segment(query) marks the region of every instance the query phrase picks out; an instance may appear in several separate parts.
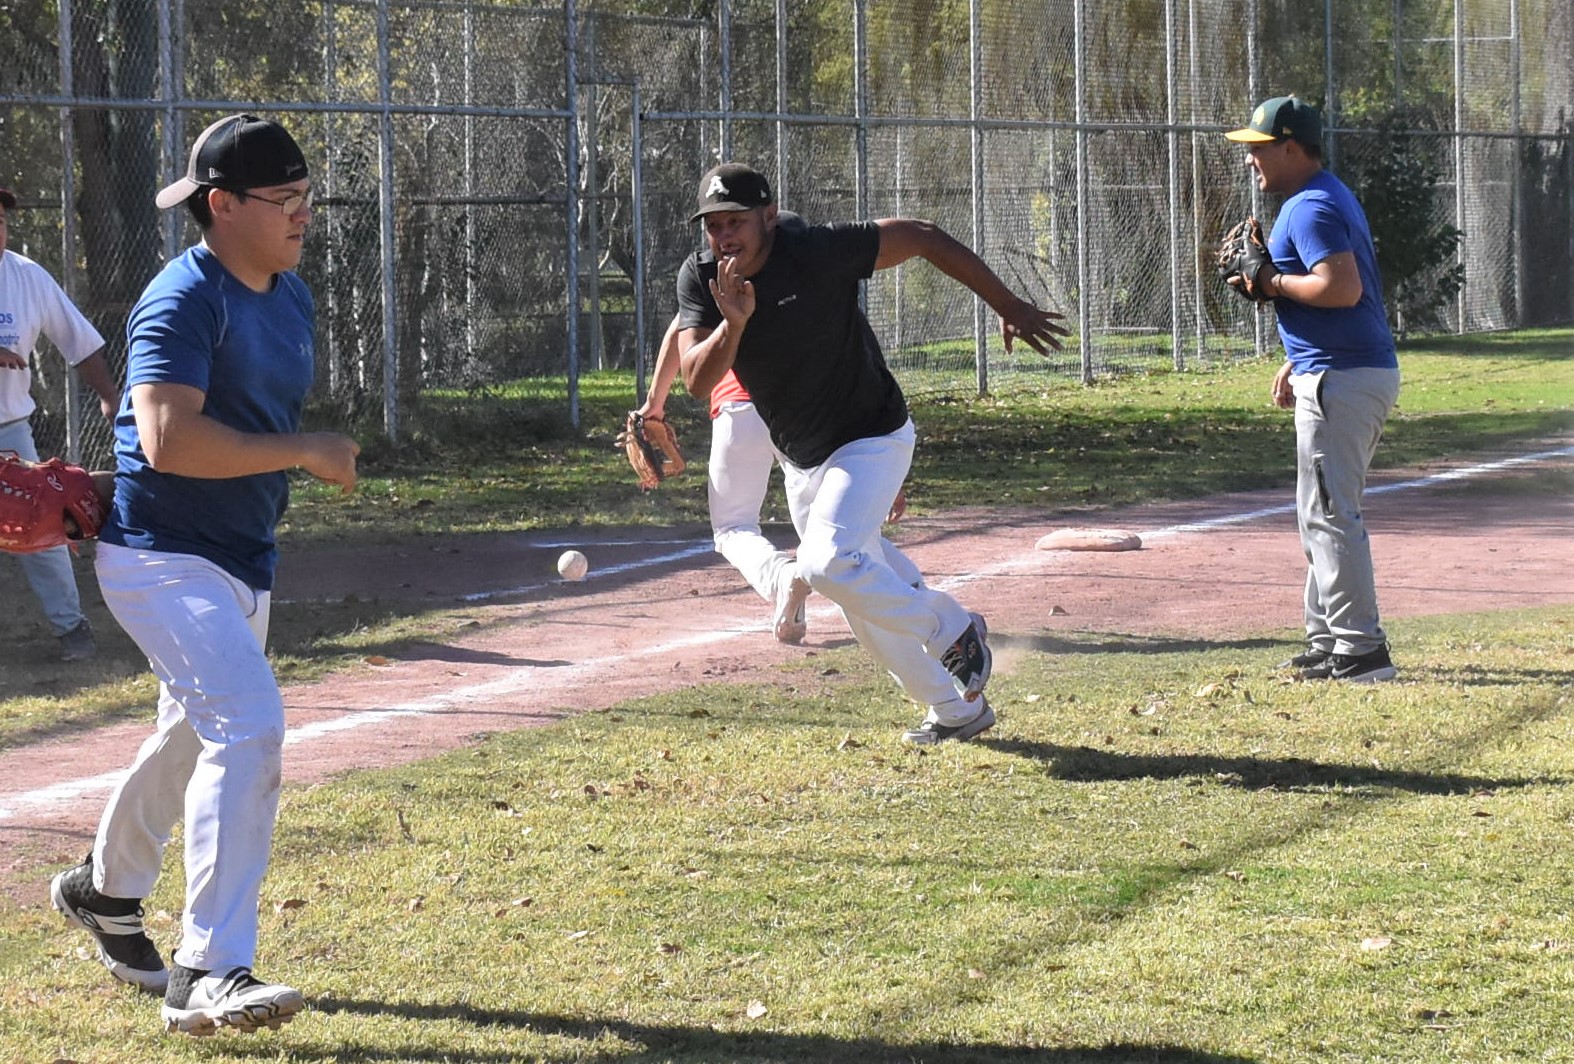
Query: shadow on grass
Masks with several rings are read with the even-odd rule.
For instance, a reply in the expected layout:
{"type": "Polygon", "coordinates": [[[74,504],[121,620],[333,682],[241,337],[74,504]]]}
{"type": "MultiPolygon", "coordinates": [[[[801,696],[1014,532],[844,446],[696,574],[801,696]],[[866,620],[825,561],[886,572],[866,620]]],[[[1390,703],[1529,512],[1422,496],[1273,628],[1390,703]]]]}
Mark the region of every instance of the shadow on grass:
{"type": "MultiPolygon", "coordinates": [[[[635,1064],[640,1061],[707,1062],[753,1061],[762,1064],[797,1064],[856,1061],[860,1064],[979,1064],[1018,1062],[1041,1064],[1255,1064],[1255,1058],[1156,1044],[1116,1044],[1088,1047],[1046,1048],[993,1044],[893,1043],[872,1038],[842,1038],[774,1032],[727,1032],[708,1027],[644,1024],[608,1018],[579,1018],[451,1004],[381,1002],[326,997],[313,1003],[314,1012],[363,1016],[389,1016],[408,1020],[460,1022],[488,1028],[517,1028],[535,1035],[578,1039],[585,1043],[573,1057],[584,1064],[635,1064]],[[597,1047],[608,1035],[628,1044],[621,1047],[597,1047]]],[[[465,1052],[446,1045],[425,1049],[401,1043],[399,1060],[467,1062],[473,1064],[521,1060],[517,1054],[494,1052],[465,1052]]],[[[336,1060],[384,1059],[378,1049],[334,1045],[330,1055],[336,1060]]]]}
{"type": "Polygon", "coordinates": [[[1295,653],[1305,648],[1302,641],[1259,637],[1228,640],[1212,640],[1201,638],[1180,638],[1091,631],[1081,631],[1070,637],[1001,635],[991,634],[989,641],[992,650],[1010,649],[1052,654],[1102,654],[1111,653],[1152,655],[1202,652],[1222,650],[1266,651],[1277,660],[1286,655],[1280,652],[1295,653]]]}
{"type": "Polygon", "coordinates": [[[1295,757],[1272,759],[1196,754],[1162,755],[1137,755],[1036,742],[975,739],[975,743],[1041,762],[1055,778],[1076,782],[1099,782],[1115,780],[1199,778],[1238,788],[1320,792],[1332,789],[1380,789],[1432,795],[1468,795],[1481,791],[1544,785],[1564,785],[1567,780],[1544,777],[1486,777],[1444,772],[1431,772],[1309,761],[1295,757]]]}

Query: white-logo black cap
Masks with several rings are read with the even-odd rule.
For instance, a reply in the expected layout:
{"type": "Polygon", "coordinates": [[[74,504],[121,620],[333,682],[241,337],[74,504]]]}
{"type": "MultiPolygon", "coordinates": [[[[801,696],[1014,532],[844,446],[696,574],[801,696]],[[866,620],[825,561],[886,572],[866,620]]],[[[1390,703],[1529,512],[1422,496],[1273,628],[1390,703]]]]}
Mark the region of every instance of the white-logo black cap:
{"type": "Polygon", "coordinates": [[[308,169],[304,156],[292,136],[278,123],[249,114],[235,114],[221,119],[204,129],[192,147],[186,175],[160,191],[156,198],[157,207],[165,209],[179,205],[201,188],[215,187],[238,191],[287,184],[308,177],[308,169]]]}
{"type": "Polygon", "coordinates": [[[708,214],[726,211],[745,211],[770,205],[773,201],[770,185],[764,176],[745,164],[728,162],[721,164],[704,174],[699,183],[697,209],[689,220],[693,222],[708,214]]]}

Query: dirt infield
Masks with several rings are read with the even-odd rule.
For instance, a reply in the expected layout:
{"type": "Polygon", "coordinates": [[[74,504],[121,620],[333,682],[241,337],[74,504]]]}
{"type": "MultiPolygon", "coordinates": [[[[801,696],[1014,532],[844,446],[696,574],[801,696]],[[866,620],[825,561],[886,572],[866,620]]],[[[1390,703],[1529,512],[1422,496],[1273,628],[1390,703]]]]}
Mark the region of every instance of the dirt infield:
{"type": "MultiPolygon", "coordinates": [[[[719,681],[770,682],[777,664],[852,640],[834,607],[812,598],[805,646],[781,646],[769,636],[769,610],[709,548],[706,529],[688,528],[626,535],[499,535],[432,541],[375,551],[345,548],[286,556],[275,598],[282,604],[374,596],[434,603],[473,602],[493,621],[461,641],[420,646],[398,659],[287,691],[286,781],[297,786],[352,769],[406,762],[469,743],[479,734],[529,727],[640,695],[719,681]],[[590,579],[570,585],[555,578],[555,558],[569,545],[585,550],[593,564],[590,579]]],[[[962,512],[906,520],[893,535],[930,580],[988,614],[993,641],[1066,631],[1211,640],[1282,635],[1286,649],[1297,643],[1304,567],[1285,490],[1096,513],[962,512]],[[1038,538],[1060,526],[1095,524],[1139,533],[1143,549],[1120,554],[1035,550],[1038,538]]],[[[1458,480],[1410,486],[1447,466],[1374,479],[1367,509],[1383,610],[1388,618],[1574,603],[1574,578],[1567,563],[1574,499],[1546,483],[1565,483],[1574,460],[1567,441],[1555,442],[1559,455],[1458,480]]],[[[46,871],[81,859],[116,773],[130,761],[148,726],[136,723],[0,752],[0,892],[24,904],[43,904],[46,871]]]]}

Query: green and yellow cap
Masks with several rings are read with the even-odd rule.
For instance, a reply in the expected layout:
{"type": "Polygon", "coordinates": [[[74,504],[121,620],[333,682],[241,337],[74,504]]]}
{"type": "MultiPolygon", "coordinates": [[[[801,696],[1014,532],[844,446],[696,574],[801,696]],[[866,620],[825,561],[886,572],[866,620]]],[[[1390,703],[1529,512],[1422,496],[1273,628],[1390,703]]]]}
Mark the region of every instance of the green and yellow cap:
{"type": "Polygon", "coordinates": [[[1263,143],[1290,139],[1308,146],[1320,146],[1322,137],[1322,121],[1319,111],[1310,104],[1294,96],[1281,96],[1264,101],[1255,109],[1247,126],[1225,133],[1226,139],[1241,143],[1263,143]]]}

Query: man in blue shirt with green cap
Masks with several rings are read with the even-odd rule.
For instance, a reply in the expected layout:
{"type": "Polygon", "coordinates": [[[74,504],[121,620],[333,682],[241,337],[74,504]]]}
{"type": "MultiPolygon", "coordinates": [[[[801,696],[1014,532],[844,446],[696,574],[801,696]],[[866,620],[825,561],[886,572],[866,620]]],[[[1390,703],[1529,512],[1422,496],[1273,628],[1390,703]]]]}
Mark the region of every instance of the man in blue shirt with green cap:
{"type": "Polygon", "coordinates": [[[1224,134],[1229,140],[1247,145],[1247,161],[1262,192],[1286,195],[1267,241],[1272,262],[1242,281],[1255,298],[1272,301],[1287,359],[1271,383],[1274,404],[1294,411],[1297,439],[1297,520],[1308,567],[1303,608],[1308,649],[1281,664],[1308,680],[1339,679],[1361,682],[1388,680],[1397,676],[1379,614],[1369,540],[1360,507],[1367,471],[1399,391],[1400,377],[1394,341],[1387,319],[1374,244],[1365,213],[1352,191],[1322,166],[1322,119],[1316,108],[1294,96],[1273,97],[1256,108],[1248,125],[1224,134]]]}

